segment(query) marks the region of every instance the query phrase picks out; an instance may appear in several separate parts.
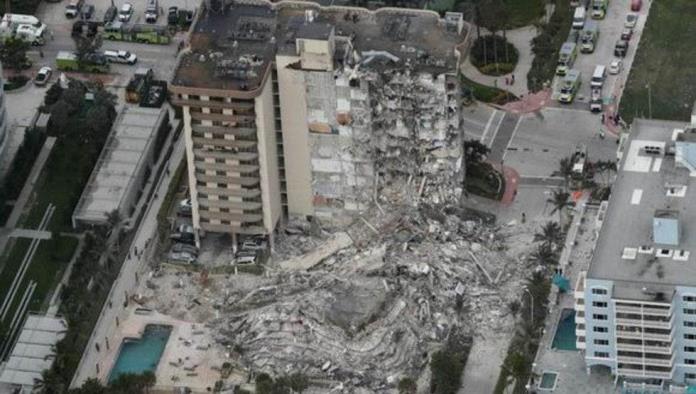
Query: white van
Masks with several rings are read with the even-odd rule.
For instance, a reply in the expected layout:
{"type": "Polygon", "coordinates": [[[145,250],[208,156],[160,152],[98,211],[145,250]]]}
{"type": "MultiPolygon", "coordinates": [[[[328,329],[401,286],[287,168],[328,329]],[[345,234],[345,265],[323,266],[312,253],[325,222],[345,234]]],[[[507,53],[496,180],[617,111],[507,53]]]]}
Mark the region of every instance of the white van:
{"type": "Polygon", "coordinates": [[[105,50],[104,55],[109,62],[129,64],[129,65],[133,65],[137,63],[137,56],[131,52],[120,50],[116,51],[110,50],[105,50]]]}
{"type": "Polygon", "coordinates": [[[147,3],[145,15],[145,19],[147,23],[156,23],[159,16],[159,7],[158,0],[147,0],[147,3]]]}
{"type": "Polygon", "coordinates": [[[596,87],[600,88],[602,87],[606,77],[606,67],[603,65],[597,65],[593,73],[590,83],[591,87],[596,87]]]}
{"type": "Polygon", "coordinates": [[[584,7],[580,6],[575,8],[573,19],[572,26],[573,29],[582,30],[584,26],[586,17],[586,11],[584,7]]]}

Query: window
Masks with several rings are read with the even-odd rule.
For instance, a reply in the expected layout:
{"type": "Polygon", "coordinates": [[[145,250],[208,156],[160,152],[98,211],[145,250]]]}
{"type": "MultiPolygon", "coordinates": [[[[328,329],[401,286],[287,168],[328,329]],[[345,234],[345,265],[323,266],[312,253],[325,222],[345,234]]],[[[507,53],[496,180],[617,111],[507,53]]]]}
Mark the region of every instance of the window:
{"type": "Polygon", "coordinates": [[[607,290],[603,288],[592,288],[592,294],[597,295],[604,295],[608,294],[607,290]]]}
{"type": "Polygon", "coordinates": [[[696,327],[696,322],[694,321],[684,321],[684,326],[687,327],[696,327]]]}
{"type": "Polygon", "coordinates": [[[684,334],[684,338],[688,340],[696,340],[696,334],[684,334]]]}
{"type": "Polygon", "coordinates": [[[598,326],[593,327],[593,329],[594,332],[603,333],[607,333],[608,331],[608,327],[598,326]]]}
{"type": "Polygon", "coordinates": [[[602,345],[606,346],[609,345],[609,341],[605,339],[595,339],[594,342],[595,345],[602,345]]]}
{"type": "Polygon", "coordinates": [[[608,318],[606,314],[593,314],[593,319],[598,320],[607,320],[608,318]]]}
{"type": "Polygon", "coordinates": [[[684,348],[684,352],[696,352],[696,347],[692,346],[685,346],[684,348]]]}
{"type": "Polygon", "coordinates": [[[593,306],[599,308],[605,308],[609,305],[608,304],[607,302],[599,301],[593,301],[593,306]]]}
{"type": "Polygon", "coordinates": [[[594,356],[598,358],[609,358],[609,353],[607,352],[594,352],[594,356]]]}
{"type": "Polygon", "coordinates": [[[684,378],[690,380],[696,379],[696,373],[685,373],[684,378]]]}
{"type": "Polygon", "coordinates": [[[685,314],[693,315],[696,314],[696,309],[688,308],[684,308],[683,311],[684,315],[685,314]]]}
{"type": "Polygon", "coordinates": [[[684,362],[685,364],[690,365],[696,365],[696,359],[685,359],[684,362]]]}
{"type": "Polygon", "coordinates": [[[696,302],[696,296],[692,295],[686,295],[684,296],[683,297],[683,301],[686,302],[696,302]]]}

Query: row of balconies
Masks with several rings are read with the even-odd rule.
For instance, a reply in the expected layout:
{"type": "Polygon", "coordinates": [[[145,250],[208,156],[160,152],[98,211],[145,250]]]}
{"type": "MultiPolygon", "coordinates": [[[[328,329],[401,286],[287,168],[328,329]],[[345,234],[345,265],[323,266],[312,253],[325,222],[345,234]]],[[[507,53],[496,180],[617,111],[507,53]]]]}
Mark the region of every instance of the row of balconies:
{"type": "Polygon", "coordinates": [[[252,110],[256,107],[254,101],[233,101],[229,102],[213,100],[187,99],[179,97],[172,97],[171,101],[174,106],[187,106],[195,108],[229,109],[247,111],[252,110]]]}
{"type": "Polygon", "coordinates": [[[257,146],[257,141],[239,140],[235,140],[220,138],[191,137],[195,148],[203,146],[222,147],[226,147],[242,149],[248,149],[253,148],[257,146]]]}
{"type": "Polygon", "coordinates": [[[221,134],[227,134],[237,136],[248,136],[256,133],[255,122],[250,122],[245,124],[233,126],[208,126],[197,124],[192,125],[192,129],[193,133],[200,134],[204,133],[221,134]]]}
{"type": "Polygon", "coordinates": [[[630,305],[625,303],[619,302],[615,302],[615,309],[616,313],[624,313],[637,314],[657,316],[666,317],[670,317],[672,314],[672,308],[667,308],[651,307],[651,306],[642,304],[630,305]]]}
{"type": "Polygon", "coordinates": [[[648,370],[639,366],[632,367],[630,366],[626,366],[617,368],[617,373],[618,375],[634,377],[650,378],[663,379],[670,379],[672,375],[672,371],[648,370]]]}

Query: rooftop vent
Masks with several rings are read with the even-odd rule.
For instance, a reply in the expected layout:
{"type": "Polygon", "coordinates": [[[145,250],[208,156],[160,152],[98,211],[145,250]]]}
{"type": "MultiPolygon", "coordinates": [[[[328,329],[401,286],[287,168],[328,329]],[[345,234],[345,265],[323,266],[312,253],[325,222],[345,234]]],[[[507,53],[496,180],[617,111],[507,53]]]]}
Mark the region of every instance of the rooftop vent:
{"type": "Polygon", "coordinates": [[[676,261],[688,261],[690,253],[689,251],[683,250],[677,250],[673,255],[673,259],[676,261]]]}
{"type": "Polygon", "coordinates": [[[648,155],[661,155],[662,153],[662,147],[658,146],[647,145],[642,148],[643,153],[647,154],[648,155]]]}
{"type": "Polygon", "coordinates": [[[638,249],[638,253],[645,254],[653,254],[655,249],[647,245],[643,245],[638,249]]]}
{"type": "Polygon", "coordinates": [[[666,195],[669,197],[683,197],[686,195],[687,187],[686,185],[669,185],[669,184],[665,186],[666,188],[666,195]]]}
{"type": "Polygon", "coordinates": [[[679,244],[679,238],[680,234],[679,227],[679,219],[677,211],[667,210],[656,210],[653,220],[653,239],[656,244],[677,245],[679,244]]]}
{"type": "Polygon", "coordinates": [[[622,259],[629,260],[635,260],[637,256],[637,252],[638,252],[637,248],[636,248],[627,247],[623,249],[622,259]]]}

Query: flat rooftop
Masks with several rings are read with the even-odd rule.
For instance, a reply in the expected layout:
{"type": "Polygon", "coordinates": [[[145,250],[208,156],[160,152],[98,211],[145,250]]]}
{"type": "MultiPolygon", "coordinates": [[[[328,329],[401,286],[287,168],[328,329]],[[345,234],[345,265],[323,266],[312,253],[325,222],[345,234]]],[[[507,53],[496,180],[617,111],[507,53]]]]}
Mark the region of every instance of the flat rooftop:
{"type": "Polygon", "coordinates": [[[46,369],[50,369],[54,359],[54,348],[58,341],[64,337],[67,330],[67,324],[62,318],[34,315],[29,315],[26,320],[18,339],[6,364],[0,375],[0,385],[12,385],[32,387],[41,380],[42,372],[46,369]]]}
{"type": "Polygon", "coordinates": [[[679,165],[675,166],[674,144],[687,126],[686,122],[653,121],[638,119],[633,123],[630,139],[626,142],[606,214],[588,273],[587,278],[614,280],[616,286],[614,296],[618,298],[644,299],[646,291],[667,294],[677,285],[693,286],[696,281],[696,177],[691,176],[687,169],[679,165]],[[654,239],[654,220],[656,216],[663,219],[678,218],[678,244],[657,244],[654,239]]]}
{"type": "Polygon", "coordinates": [[[155,138],[157,129],[166,113],[166,108],[152,108],[124,107],[115,120],[113,127],[73,215],[74,219],[95,222],[101,222],[106,220],[106,215],[115,210],[119,210],[124,197],[131,191],[133,182],[146,159],[146,152],[155,138]]]}
{"type": "MultiPolygon", "coordinates": [[[[396,59],[389,66],[407,65],[413,69],[426,68],[435,71],[455,71],[457,62],[454,48],[463,43],[464,35],[457,33],[455,29],[447,29],[444,21],[432,12],[405,9],[401,10],[384,9],[373,12],[358,8],[323,8],[316,4],[302,3],[270,3],[258,2],[258,4],[226,4],[223,13],[202,9],[193,30],[190,41],[190,51],[182,55],[171,84],[177,86],[231,90],[252,91],[260,87],[264,81],[266,72],[277,54],[296,54],[296,38],[326,39],[333,30],[338,41],[350,40],[353,47],[363,60],[387,53],[383,58],[396,59]],[[312,12],[312,17],[308,19],[306,11],[312,12]]],[[[336,52],[336,56],[341,58],[344,54],[336,52]]]]}

